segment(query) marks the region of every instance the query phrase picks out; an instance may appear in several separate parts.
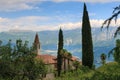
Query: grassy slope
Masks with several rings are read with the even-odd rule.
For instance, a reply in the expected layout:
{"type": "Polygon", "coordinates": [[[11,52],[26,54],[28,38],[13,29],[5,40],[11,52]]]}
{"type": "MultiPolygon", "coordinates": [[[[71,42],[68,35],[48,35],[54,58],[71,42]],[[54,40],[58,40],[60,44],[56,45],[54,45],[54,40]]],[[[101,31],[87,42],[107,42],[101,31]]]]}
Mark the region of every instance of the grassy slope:
{"type": "Polygon", "coordinates": [[[95,80],[95,79],[100,80],[120,80],[120,64],[119,64],[115,62],[110,62],[112,63],[108,63],[102,66],[97,69],[96,69],[95,73],[92,78],[95,80]]]}
{"type": "Polygon", "coordinates": [[[108,73],[115,73],[113,74],[117,73],[118,74],[119,73],[120,75],[120,65],[116,62],[110,62],[112,63],[108,63],[98,68],[97,70],[101,72],[108,73]]]}
{"type": "Polygon", "coordinates": [[[95,70],[90,70],[87,68],[83,68],[83,66],[80,70],[74,71],[76,72],[70,73],[70,72],[66,74],[61,77],[56,79],[57,80],[120,80],[120,65],[119,64],[115,62],[110,62],[112,63],[108,63],[102,66],[95,70]]]}

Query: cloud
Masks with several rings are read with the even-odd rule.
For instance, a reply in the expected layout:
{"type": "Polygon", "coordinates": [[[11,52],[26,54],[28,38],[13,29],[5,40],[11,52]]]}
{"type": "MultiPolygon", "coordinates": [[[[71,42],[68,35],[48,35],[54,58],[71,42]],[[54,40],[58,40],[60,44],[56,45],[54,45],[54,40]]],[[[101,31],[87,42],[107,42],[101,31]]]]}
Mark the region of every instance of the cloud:
{"type": "Polygon", "coordinates": [[[25,10],[28,10],[37,8],[39,8],[35,6],[36,3],[40,1],[41,0],[0,0],[0,8],[1,6],[0,11],[8,11],[6,12],[11,11],[25,10]]]}
{"type": "Polygon", "coordinates": [[[18,29],[29,30],[36,30],[37,28],[36,27],[48,20],[49,20],[49,17],[39,16],[24,16],[26,17],[14,18],[16,19],[4,18],[0,17],[0,31],[7,31],[13,29],[18,29]],[[34,28],[35,26],[35,29],[34,28]]]}
{"type": "MultiPolygon", "coordinates": [[[[62,26],[63,29],[68,30],[79,28],[83,27],[82,26],[82,22],[81,21],[79,22],[72,22],[61,24],[58,26],[62,26]]],[[[101,19],[91,19],[90,22],[92,28],[100,28],[105,20],[101,19]]],[[[120,17],[117,21],[116,25],[115,22],[116,21],[112,21],[110,25],[110,26],[115,27],[120,25],[119,22],[120,24],[120,17]]],[[[105,24],[105,26],[106,26],[106,25],[105,24]]]]}
{"type": "MultiPolygon", "coordinates": [[[[51,30],[57,30],[61,27],[63,28],[61,29],[68,30],[74,29],[81,28],[82,24],[82,22],[80,21],[73,22],[71,21],[66,22],[62,21],[64,22],[57,21],[57,18],[55,17],[37,16],[24,16],[26,17],[14,18],[16,19],[4,18],[0,17],[0,31],[8,31],[12,29],[28,30],[38,31],[51,30]],[[55,24],[54,22],[55,20],[55,24]]],[[[93,28],[97,28],[95,27],[99,28],[103,25],[101,24],[105,21],[102,19],[91,19],[90,21],[92,29],[93,28]]],[[[119,25],[120,21],[120,18],[118,18],[116,25],[114,21],[111,22],[110,26],[119,26],[120,24],[119,25]]]]}
{"type": "Polygon", "coordinates": [[[62,27],[62,29],[66,30],[77,29],[75,28],[80,28],[82,24],[82,22],[76,22],[72,23],[74,22],[70,22],[68,23],[61,24],[57,25],[62,27]]]}
{"type": "Polygon", "coordinates": [[[53,0],[51,1],[58,2],[67,2],[71,1],[82,2],[95,3],[102,3],[115,2],[120,2],[120,0],[53,0]]]}
{"type": "MultiPolygon", "coordinates": [[[[2,11],[9,12],[13,11],[28,10],[34,9],[38,9],[40,8],[36,5],[39,4],[39,6],[42,2],[46,2],[50,0],[0,0],[0,8],[1,6],[0,11],[4,12],[2,11]]],[[[120,2],[120,0],[51,0],[49,1],[58,3],[63,2],[68,2],[72,1],[77,2],[82,2],[95,3],[99,3],[114,2],[120,2]]]]}

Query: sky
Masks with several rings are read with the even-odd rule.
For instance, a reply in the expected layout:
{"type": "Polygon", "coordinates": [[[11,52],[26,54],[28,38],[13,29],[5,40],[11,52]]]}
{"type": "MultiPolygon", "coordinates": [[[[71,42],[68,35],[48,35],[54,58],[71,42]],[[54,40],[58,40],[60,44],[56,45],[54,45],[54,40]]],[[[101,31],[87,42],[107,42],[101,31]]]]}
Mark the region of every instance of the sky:
{"type": "MultiPolygon", "coordinates": [[[[114,7],[118,6],[120,2],[120,0],[0,0],[0,32],[12,30],[31,30],[35,31],[54,30],[58,30],[60,27],[65,30],[69,30],[74,29],[81,28],[82,23],[83,7],[84,2],[86,3],[88,12],[89,14],[91,25],[91,27],[101,27],[102,24],[105,19],[109,18],[112,14],[114,7]]],[[[120,19],[118,16],[118,21],[115,25],[115,23],[116,22],[112,21],[111,26],[115,26],[119,25],[120,21],[120,19]]]]}

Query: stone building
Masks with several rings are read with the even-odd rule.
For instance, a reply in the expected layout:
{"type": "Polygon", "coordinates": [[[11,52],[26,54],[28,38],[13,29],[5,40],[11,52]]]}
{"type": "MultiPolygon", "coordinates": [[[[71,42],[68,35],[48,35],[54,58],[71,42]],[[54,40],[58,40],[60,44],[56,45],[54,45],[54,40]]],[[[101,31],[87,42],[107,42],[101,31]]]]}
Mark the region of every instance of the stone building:
{"type": "MultiPolygon", "coordinates": [[[[40,51],[40,45],[41,47],[40,43],[38,33],[36,33],[34,41],[35,53],[37,54],[36,58],[41,60],[46,64],[48,71],[49,72],[53,72],[57,70],[57,57],[49,54],[50,53],[44,54],[43,55],[40,51]]],[[[69,63],[68,64],[68,59],[65,59],[65,64],[64,62],[63,60],[62,67],[62,71],[64,71],[70,69],[74,69],[73,62],[79,60],[75,57],[73,56],[69,59],[69,63]]],[[[63,57],[63,59],[64,59],[64,58],[63,57]]]]}

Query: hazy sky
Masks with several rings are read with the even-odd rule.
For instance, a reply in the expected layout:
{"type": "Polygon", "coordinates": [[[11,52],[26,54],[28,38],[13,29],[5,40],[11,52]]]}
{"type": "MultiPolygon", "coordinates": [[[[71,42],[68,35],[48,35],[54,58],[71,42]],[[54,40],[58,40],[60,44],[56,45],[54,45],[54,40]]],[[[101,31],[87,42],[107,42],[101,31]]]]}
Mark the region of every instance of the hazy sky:
{"type": "MultiPolygon", "coordinates": [[[[112,15],[113,8],[119,5],[120,1],[120,0],[0,0],[0,32],[3,31],[7,31],[11,29],[30,30],[38,31],[47,30],[57,30],[61,27],[66,30],[70,29],[74,29],[82,27],[81,26],[82,15],[83,9],[83,3],[86,2],[88,13],[89,11],[89,15],[92,27],[100,27],[105,19],[106,19],[112,15]]],[[[112,22],[112,26],[115,26],[114,21],[112,22]]],[[[120,19],[118,19],[118,23],[120,23],[120,19]]],[[[118,25],[117,23],[116,25],[118,25]]]]}

